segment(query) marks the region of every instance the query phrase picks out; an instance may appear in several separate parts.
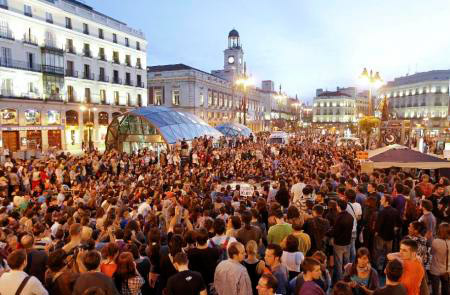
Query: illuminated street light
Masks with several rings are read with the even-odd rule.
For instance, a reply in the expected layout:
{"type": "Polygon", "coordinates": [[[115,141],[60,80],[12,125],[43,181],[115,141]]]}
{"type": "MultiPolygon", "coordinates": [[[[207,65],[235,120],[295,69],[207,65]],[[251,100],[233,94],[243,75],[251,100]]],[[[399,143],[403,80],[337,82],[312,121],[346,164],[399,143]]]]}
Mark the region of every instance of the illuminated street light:
{"type": "Polygon", "coordinates": [[[252,78],[247,76],[245,72],[244,72],[243,76],[235,81],[235,84],[243,87],[244,94],[243,103],[243,112],[244,116],[243,121],[243,123],[246,127],[247,108],[247,88],[252,85],[254,84],[253,80],[252,78]]]}
{"type": "Polygon", "coordinates": [[[92,129],[94,125],[94,123],[91,119],[91,111],[97,111],[97,108],[95,107],[91,108],[89,104],[88,105],[88,106],[83,105],[79,107],[82,112],[88,111],[88,122],[85,124],[88,129],[88,151],[89,153],[94,150],[93,149],[92,133],[92,129]]]}
{"type": "Polygon", "coordinates": [[[367,68],[364,68],[363,71],[360,76],[360,79],[367,84],[368,84],[369,88],[369,94],[368,101],[369,105],[368,108],[369,116],[373,116],[373,111],[372,92],[372,88],[379,88],[383,83],[383,81],[378,71],[374,74],[372,70],[368,71],[367,68]]]}

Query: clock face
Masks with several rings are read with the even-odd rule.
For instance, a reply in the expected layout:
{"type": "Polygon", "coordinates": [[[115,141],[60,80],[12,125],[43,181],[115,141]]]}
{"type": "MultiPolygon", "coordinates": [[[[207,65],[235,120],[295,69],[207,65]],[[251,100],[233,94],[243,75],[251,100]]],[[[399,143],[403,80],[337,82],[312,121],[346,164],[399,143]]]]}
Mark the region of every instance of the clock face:
{"type": "Polygon", "coordinates": [[[233,56],[231,56],[228,58],[228,62],[229,64],[233,64],[235,60],[233,56]]]}

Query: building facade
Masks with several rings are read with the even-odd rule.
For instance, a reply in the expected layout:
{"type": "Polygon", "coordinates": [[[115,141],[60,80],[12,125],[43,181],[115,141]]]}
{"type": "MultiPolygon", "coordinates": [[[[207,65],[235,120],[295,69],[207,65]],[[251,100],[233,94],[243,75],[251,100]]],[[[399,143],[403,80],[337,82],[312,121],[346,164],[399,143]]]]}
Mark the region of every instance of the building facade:
{"type": "Polygon", "coordinates": [[[224,50],[224,68],[220,70],[215,70],[210,73],[182,64],[152,66],[147,68],[148,86],[148,105],[161,105],[192,113],[214,126],[227,122],[245,123],[255,132],[271,129],[271,118],[280,117],[281,112],[295,111],[286,98],[284,102],[278,101],[278,108],[276,98],[279,94],[274,91],[274,81],[263,81],[262,88],[252,86],[244,88],[235,83],[246,73],[243,51],[238,32],[233,29],[228,36],[228,48],[224,50]],[[244,121],[245,108],[247,113],[244,121]]]}
{"type": "Polygon", "coordinates": [[[418,73],[412,75],[396,78],[378,90],[378,102],[382,102],[385,98],[388,102],[388,108],[392,118],[407,120],[411,120],[413,127],[421,124],[433,129],[438,133],[448,127],[449,115],[450,110],[449,101],[449,92],[450,70],[433,70],[433,71],[418,73]]]}
{"type": "Polygon", "coordinates": [[[13,152],[32,148],[44,150],[53,148],[76,152],[82,150],[82,144],[88,144],[88,129],[91,127],[93,146],[103,150],[107,126],[112,121],[112,117],[135,107],[146,104],[147,91],[146,84],[146,52],[147,42],[142,32],[129,27],[124,23],[107,16],[76,0],[0,0],[0,139],[1,147],[6,148],[13,152]]]}

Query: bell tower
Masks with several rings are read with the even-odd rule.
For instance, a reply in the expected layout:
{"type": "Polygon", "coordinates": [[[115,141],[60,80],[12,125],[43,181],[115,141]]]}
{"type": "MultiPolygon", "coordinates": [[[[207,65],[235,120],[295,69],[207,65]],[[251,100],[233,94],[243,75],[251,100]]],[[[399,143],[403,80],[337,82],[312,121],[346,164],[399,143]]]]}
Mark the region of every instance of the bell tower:
{"type": "Polygon", "coordinates": [[[240,37],[237,30],[234,29],[229,32],[228,39],[228,48],[224,52],[224,71],[231,71],[235,73],[233,74],[238,76],[243,74],[244,66],[243,54],[244,54],[240,41],[240,37]]]}

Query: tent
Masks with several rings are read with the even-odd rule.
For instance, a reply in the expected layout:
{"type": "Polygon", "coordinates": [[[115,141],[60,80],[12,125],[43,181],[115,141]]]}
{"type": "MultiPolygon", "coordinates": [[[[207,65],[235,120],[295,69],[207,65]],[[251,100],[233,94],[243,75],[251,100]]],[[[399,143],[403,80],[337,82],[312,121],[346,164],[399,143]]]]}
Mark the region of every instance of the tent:
{"type": "Polygon", "coordinates": [[[402,145],[397,144],[393,144],[391,145],[385,146],[377,149],[371,150],[368,151],[368,157],[370,158],[374,156],[392,149],[408,149],[407,147],[402,145]]]}
{"type": "Polygon", "coordinates": [[[430,169],[450,168],[450,161],[445,160],[433,155],[426,154],[404,147],[392,147],[376,154],[371,156],[369,155],[369,160],[373,162],[373,168],[379,169],[386,168],[394,167],[407,168],[430,169]]]}

